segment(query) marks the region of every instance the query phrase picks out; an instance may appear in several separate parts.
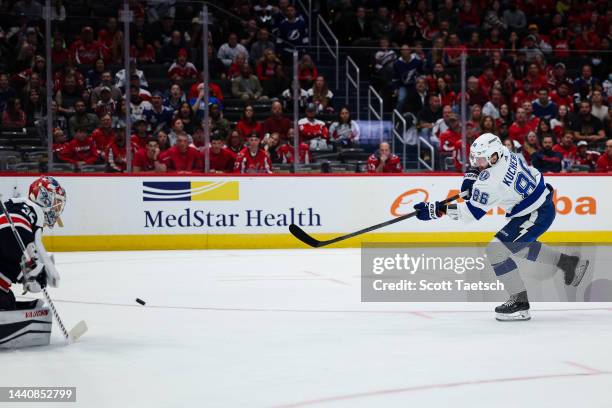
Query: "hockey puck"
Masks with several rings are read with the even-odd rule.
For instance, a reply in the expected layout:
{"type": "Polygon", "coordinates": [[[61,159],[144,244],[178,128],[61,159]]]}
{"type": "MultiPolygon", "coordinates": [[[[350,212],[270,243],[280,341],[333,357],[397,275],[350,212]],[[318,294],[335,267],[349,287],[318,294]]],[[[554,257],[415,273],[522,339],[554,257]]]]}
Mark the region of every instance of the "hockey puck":
{"type": "Polygon", "coordinates": [[[145,301],[141,300],[140,298],[136,298],[135,301],[141,305],[145,305],[146,304],[145,301]]]}

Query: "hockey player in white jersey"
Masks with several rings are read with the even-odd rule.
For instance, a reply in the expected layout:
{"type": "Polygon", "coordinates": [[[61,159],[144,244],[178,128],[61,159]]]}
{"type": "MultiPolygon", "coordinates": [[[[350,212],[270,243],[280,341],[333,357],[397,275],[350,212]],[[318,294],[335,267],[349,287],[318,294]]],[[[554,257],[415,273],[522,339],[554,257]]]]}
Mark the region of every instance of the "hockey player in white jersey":
{"type": "Polygon", "coordinates": [[[487,257],[495,273],[510,295],[509,300],[495,309],[497,319],[502,321],[513,320],[530,320],[529,303],[525,286],[513,257],[526,259],[530,261],[556,266],[564,272],[564,280],[566,285],[578,286],[584,276],[589,264],[589,260],[581,260],[576,256],[564,254],[536,240],[550,227],[555,217],[555,208],[552,200],[553,190],[551,186],[545,183],[543,175],[536,169],[527,165],[522,157],[509,151],[495,134],[485,133],[474,141],[470,149],[470,169],[465,175],[461,189],[468,192],[469,199],[462,203],[446,204],[423,202],[415,205],[418,219],[426,221],[439,218],[445,214],[451,218],[469,223],[481,219],[490,208],[499,207],[505,210],[509,222],[497,233],[486,249],[487,257]]]}
{"type": "Polygon", "coordinates": [[[59,284],[59,275],[52,259],[46,251],[42,241],[43,227],[52,228],[59,220],[65,204],[66,193],[54,177],[42,176],[30,185],[28,197],[11,199],[3,203],[4,208],[0,213],[0,347],[23,347],[49,344],[52,316],[42,300],[26,301],[17,301],[12,291],[12,284],[21,283],[25,292],[37,293],[48,285],[55,287],[59,284]],[[24,254],[12,230],[12,225],[25,245],[28,256],[24,254]],[[8,212],[8,218],[4,211],[8,212]]]}

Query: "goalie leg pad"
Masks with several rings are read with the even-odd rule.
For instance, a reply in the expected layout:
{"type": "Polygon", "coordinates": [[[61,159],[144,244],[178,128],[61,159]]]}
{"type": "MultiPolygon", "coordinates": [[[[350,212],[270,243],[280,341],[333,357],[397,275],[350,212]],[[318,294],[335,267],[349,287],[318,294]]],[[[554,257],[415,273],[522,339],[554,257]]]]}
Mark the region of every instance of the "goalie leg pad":
{"type": "Polygon", "coordinates": [[[52,315],[49,309],[42,300],[25,302],[16,302],[16,310],[12,311],[0,311],[0,348],[19,348],[49,345],[52,325],[52,315]]]}

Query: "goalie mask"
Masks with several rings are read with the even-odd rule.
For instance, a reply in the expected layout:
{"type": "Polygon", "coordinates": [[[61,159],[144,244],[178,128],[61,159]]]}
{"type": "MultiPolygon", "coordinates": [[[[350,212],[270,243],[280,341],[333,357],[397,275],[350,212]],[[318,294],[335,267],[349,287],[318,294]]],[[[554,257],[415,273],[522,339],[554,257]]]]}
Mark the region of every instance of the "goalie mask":
{"type": "Polygon", "coordinates": [[[470,148],[470,162],[473,167],[476,167],[481,169],[493,165],[491,161],[494,154],[497,153],[497,159],[499,160],[503,157],[505,148],[498,136],[491,133],[484,133],[473,142],[470,148]]]}
{"type": "Polygon", "coordinates": [[[30,185],[29,192],[29,199],[40,206],[44,214],[45,221],[44,224],[52,228],[58,221],[65,205],[66,197],[65,191],[60,185],[56,179],[50,176],[42,176],[30,185]]]}

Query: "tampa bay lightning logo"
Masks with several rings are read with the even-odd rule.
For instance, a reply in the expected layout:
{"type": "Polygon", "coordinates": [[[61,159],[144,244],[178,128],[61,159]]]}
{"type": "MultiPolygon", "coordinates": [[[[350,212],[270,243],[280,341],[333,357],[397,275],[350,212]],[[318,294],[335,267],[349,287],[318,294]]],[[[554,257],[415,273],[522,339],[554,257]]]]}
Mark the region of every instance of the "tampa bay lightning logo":
{"type": "Polygon", "coordinates": [[[488,179],[490,175],[490,174],[486,169],[479,174],[479,180],[483,181],[488,179]]]}

